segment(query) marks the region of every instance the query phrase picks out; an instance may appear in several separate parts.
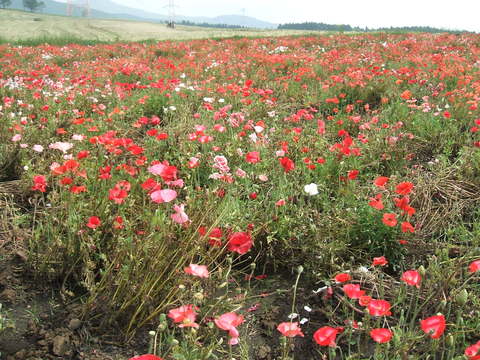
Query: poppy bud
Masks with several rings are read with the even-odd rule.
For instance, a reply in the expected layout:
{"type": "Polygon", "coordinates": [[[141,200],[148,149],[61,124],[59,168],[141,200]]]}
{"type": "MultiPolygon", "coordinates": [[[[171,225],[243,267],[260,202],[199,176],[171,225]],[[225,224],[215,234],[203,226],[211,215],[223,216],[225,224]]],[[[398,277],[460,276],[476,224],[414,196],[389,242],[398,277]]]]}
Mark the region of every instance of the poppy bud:
{"type": "Polygon", "coordinates": [[[297,272],[299,274],[301,274],[302,273],[304,269],[302,265],[300,265],[299,267],[298,265],[297,272]]]}
{"type": "Polygon", "coordinates": [[[452,348],[454,347],[455,343],[454,337],[450,334],[449,334],[446,339],[446,342],[449,347],[452,348]]]}
{"type": "Polygon", "coordinates": [[[422,264],[418,269],[418,271],[417,269],[418,273],[422,276],[422,278],[425,276],[426,272],[426,270],[422,264]]]}
{"type": "Polygon", "coordinates": [[[457,294],[456,298],[455,298],[458,304],[461,306],[465,305],[468,300],[468,295],[469,295],[467,290],[465,289],[464,289],[458,294],[457,294]]]}

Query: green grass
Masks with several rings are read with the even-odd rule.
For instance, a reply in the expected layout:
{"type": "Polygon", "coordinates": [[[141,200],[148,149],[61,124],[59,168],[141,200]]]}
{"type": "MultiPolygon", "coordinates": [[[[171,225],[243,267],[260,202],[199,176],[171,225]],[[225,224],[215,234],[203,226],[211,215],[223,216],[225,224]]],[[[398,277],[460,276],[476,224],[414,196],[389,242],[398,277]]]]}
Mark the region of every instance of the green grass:
{"type": "Polygon", "coordinates": [[[47,43],[60,46],[72,43],[87,45],[93,45],[106,42],[129,41],[135,41],[182,40],[212,38],[246,37],[299,35],[313,33],[309,31],[289,30],[268,30],[222,29],[185,26],[178,26],[174,29],[167,28],[165,24],[127,20],[99,19],[92,19],[41,14],[15,10],[0,9],[0,44],[8,43],[25,46],[33,46],[47,43]]]}

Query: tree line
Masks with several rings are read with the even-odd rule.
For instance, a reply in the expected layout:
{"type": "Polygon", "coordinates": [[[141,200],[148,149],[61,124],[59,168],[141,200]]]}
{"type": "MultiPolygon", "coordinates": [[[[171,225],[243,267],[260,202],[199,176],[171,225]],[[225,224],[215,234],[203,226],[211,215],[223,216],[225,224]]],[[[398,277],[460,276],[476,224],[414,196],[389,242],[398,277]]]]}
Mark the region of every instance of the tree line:
{"type": "Polygon", "coordinates": [[[451,33],[468,32],[466,31],[453,31],[427,26],[415,26],[393,27],[386,27],[371,29],[367,27],[352,27],[351,25],[341,24],[331,24],[312,22],[305,22],[303,23],[287,23],[278,25],[278,29],[310,30],[317,31],[328,31],[351,32],[379,32],[377,31],[386,32],[415,32],[438,33],[448,32],[451,33]]]}
{"type": "MultiPolygon", "coordinates": [[[[45,3],[43,1],[33,0],[22,0],[22,2],[24,9],[27,9],[33,12],[39,10],[43,9],[45,7],[45,3]]],[[[12,2],[11,0],[0,0],[0,6],[4,9],[7,7],[11,6],[12,2]]]]}
{"type": "Polygon", "coordinates": [[[206,27],[213,28],[234,29],[240,29],[247,28],[244,26],[237,25],[221,24],[215,24],[203,22],[202,23],[198,23],[186,20],[181,20],[183,21],[177,22],[177,24],[182,25],[189,26],[206,27]]]}

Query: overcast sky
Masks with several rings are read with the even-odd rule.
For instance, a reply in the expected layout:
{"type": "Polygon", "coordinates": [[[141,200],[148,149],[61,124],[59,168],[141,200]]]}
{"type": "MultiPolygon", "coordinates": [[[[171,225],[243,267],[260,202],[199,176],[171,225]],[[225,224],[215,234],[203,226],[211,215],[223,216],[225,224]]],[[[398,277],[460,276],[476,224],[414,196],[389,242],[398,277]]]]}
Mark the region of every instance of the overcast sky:
{"type": "MultiPolygon", "coordinates": [[[[474,31],[480,31],[480,0],[332,0],[179,0],[174,0],[177,6],[176,13],[187,16],[206,16],[213,17],[218,15],[241,14],[244,8],[246,15],[263,20],[277,23],[310,21],[372,27],[425,25],[450,29],[462,29],[474,31]]],[[[166,14],[168,0],[112,0],[120,4],[166,14]]],[[[90,0],[93,5],[94,0],[90,0]]]]}

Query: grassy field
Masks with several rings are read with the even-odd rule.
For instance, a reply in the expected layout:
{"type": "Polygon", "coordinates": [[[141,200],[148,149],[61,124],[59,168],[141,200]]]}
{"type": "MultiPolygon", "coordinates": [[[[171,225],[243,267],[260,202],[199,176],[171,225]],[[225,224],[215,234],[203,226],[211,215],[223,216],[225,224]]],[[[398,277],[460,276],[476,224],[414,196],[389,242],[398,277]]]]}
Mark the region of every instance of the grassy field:
{"type": "Polygon", "coordinates": [[[0,10],[0,39],[4,42],[21,41],[37,39],[60,38],[101,41],[136,41],[149,39],[160,40],[175,40],[198,39],[216,37],[249,36],[281,36],[306,34],[306,31],[288,30],[258,30],[224,29],[205,28],[186,26],[178,26],[174,29],[167,28],[164,24],[124,20],[91,19],[40,14],[13,10],[0,10]]]}

